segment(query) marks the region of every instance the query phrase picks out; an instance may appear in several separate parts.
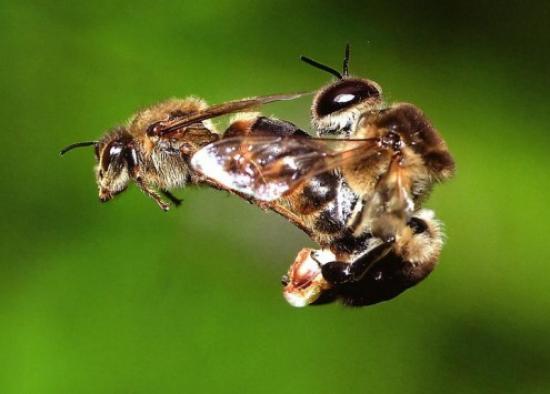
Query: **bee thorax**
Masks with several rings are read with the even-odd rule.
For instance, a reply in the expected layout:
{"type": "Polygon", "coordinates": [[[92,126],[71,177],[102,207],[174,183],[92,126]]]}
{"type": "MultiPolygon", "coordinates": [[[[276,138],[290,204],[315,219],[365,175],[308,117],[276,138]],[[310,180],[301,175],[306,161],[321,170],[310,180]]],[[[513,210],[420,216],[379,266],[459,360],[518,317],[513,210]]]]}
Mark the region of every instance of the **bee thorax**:
{"type": "Polygon", "coordinates": [[[171,189],[185,186],[189,178],[189,167],[186,161],[182,157],[181,155],[170,154],[165,151],[153,151],[150,158],[150,162],[147,167],[148,172],[155,175],[157,185],[161,188],[166,189],[171,189]]]}

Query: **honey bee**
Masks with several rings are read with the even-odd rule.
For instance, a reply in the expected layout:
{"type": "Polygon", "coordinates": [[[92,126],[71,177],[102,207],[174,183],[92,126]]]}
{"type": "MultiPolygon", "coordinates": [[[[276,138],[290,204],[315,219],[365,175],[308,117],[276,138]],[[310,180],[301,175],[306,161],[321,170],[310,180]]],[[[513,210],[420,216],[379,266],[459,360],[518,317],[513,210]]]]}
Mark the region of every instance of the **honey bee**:
{"type": "Polygon", "coordinates": [[[442,244],[442,235],[439,222],[420,208],[435,184],[450,178],[454,172],[454,162],[444,141],[417,107],[406,103],[388,104],[383,100],[381,87],[374,81],[349,76],[349,44],[346,49],[342,73],[306,57],[302,60],[337,77],[337,81],[319,90],[314,97],[311,114],[316,137],[310,137],[299,130],[279,132],[276,127],[265,131],[246,122],[237,123],[231,133],[199,150],[191,159],[191,165],[197,172],[227,188],[284,209],[293,214],[294,220],[323,250],[331,252],[334,260],[318,263],[319,270],[310,270],[312,256],[302,251],[291,268],[285,293],[296,295],[305,289],[302,304],[310,304],[331,288],[351,304],[364,305],[384,300],[384,289],[394,296],[426,277],[437,263],[442,244]],[[361,297],[359,283],[371,289],[378,288],[375,295],[361,297]],[[359,294],[355,302],[342,294],[359,294]],[[371,276],[375,271],[380,278],[371,276]]]}
{"type": "Polygon", "coordinates": [[[60,151],[62,155],[75,148],[91,146],[95,148],[96,167],[95,171],[100,201],[105,202],[127,189],[128,185],[133,182],[147,195],[153,199],[163,211],[169,210],[170,204],[162,199],[161,193],[175,205],[179,205],[181,201],[170,193],[171,189],[183,187],[188,184],[205,183],[217,188],[222,188],[216,182],[203,179],[190,169],[189,162],[192,155],[202,147],[219,139],[219,135],[216,131],[210,119],[227,114],[250,110],[264,104],[282,100],[290,100],[301,96],[301,94],[282,94],[232,101],[209,107],[203,100],[195,98],[179,99],[171,99],[141,110],[128,121],[126,125],[117,127],[109,131],[99,141],[88,141],[71,144],[60,151]]]}

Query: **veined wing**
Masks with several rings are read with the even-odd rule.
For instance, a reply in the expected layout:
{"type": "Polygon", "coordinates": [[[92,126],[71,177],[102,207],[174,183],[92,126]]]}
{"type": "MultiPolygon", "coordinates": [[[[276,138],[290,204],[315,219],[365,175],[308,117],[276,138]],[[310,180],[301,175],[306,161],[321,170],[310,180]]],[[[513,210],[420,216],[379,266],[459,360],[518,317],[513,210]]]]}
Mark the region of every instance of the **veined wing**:
{"type": "Polygon", "coordinates": [[[321,173],[337,169],[348,161],[359,160],[378,151],[378,140],[352,140],[348,139],[332,140],[294,136],[262,135],[247,135],[219,140],[201,149],[192,157],[191,165],[196,171],[228,188],[253,197],[262,201],[273,201],[291,192],[302,183],[321,173]],[[336,149],[329,144],[333,142],[345,145],[343,150],[336,149]]]}
{"type": "Polygon", "coordinates": [[[279,101],[293,100],[309,93],[294,93],[292,94],[278,94],[266,96],[262,96],[245,99],[230,101],[208,107],[203,110],[172,120],[158,122],[150,126],[149,132],[161,136],[179,130],[195,123],[221,116],[228,114],[252,110],[264,104],[279,101]]]}

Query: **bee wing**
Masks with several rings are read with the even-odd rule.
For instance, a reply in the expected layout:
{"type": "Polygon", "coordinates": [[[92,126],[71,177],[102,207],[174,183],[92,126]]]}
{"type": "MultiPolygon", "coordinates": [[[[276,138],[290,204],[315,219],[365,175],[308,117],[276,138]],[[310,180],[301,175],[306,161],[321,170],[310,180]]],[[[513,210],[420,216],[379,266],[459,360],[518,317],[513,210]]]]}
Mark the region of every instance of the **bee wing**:
{"type": "Polygon", "coordinates": [[[228,188],[253,197],[262,201],[273,201],[291,192],[298,186],[314,176],[337,168],[346,162],[364,155],[373,141],[369,140],[354,141],[350,140],[331,140],[341,143],[353,143],[358,146],[341,151],[334,150],[325,139],[321,139],[293,136],[263,135],[248,135],[223,139],[208,145],[200,150],[192,157],[191,166],[197,171],[228,188]]]}
{"type": "Polygon", "coordinates": [[[377,182],[374,192],[369,196],[364,196],[363,201],[363,205],[364,209],[356,219],[354,234],[358,235],[367,230],[378,237],[385,238],[389,238],[394,237],[410,218],[415,209],[415,204],[410,193],[411,187],[411,179],[407,174],[408,170],[402,166],[403,157],[398,153],[394,153],[387,170],[384,174],[377,182]]]}
{"type": "Polygon", "coordinates": [[[157,132],[160,134],[164,134],[172,132],[198,122],[232,113],[234,113],[253,109],[261,105],[273,102],[292,100],[310,93],[306,92],[301,93],[285,94],[278,94],[231,101],[216,105],[211,106],[201,111],[187,115],[187,116],[170,121],[162,122],[162,126],[158,128],[157,132]]]}
{"type": "Polygon", "coordinates": [[[414,203],[410,194],[411,186],[411,178],[407,176],[407,172],[401,164],[402,159],[401,155],[398,154],[393,157],[384,181],[380,186],[383,194],[387,195],[386,201],[387,211],[391,213],[393,212],[406,217],[410,216],[414,209],[414,203]]]}

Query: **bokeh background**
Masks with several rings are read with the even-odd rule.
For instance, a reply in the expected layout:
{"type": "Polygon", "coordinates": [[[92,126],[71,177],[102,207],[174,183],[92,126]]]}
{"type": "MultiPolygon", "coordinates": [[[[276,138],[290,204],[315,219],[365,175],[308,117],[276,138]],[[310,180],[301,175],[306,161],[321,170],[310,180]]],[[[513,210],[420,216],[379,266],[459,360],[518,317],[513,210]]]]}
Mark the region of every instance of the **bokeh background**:
{"type": "MultiPolygon", "coordinates": [[[[309,1],[185,1],[67,2],[3,0],[0,4],[1,175],[0,352],[0,393],[148,393],[219,392],[545,393],[550,392],[550,283],[548,138],[550,3],[514,1],[439,2],[309,1]],[[136,109],[172,96],[200,95],[212,103],[254,95],[315,89],[329,82],[330,76],[298,62],[300,53],[339,67],[346,41],[352,44],[352,73],[379,81],[390,101],[410,101],[422,108],[444,135],[459,165],[456,179],[436,189],[428,204],[446,224],[448,239],[438,268],[427,281],[390,302],[356,310],[336,305],[293,310],[281,297],[279,280],[300,248],[312,243],[278,215],[266,213],[224,193],[205,189],[187,189],[178,193],[186,200],[179,209],[164,213],[134,187],[107,205],[98,203],[92,171],[92,150],[80,150],[60,159],[57,151],[67,143],[99,137],[106,129],[127,119],[136,109]]],[[[266,112],[308,127],[309,98],[264,107],[266,112]]]]}

